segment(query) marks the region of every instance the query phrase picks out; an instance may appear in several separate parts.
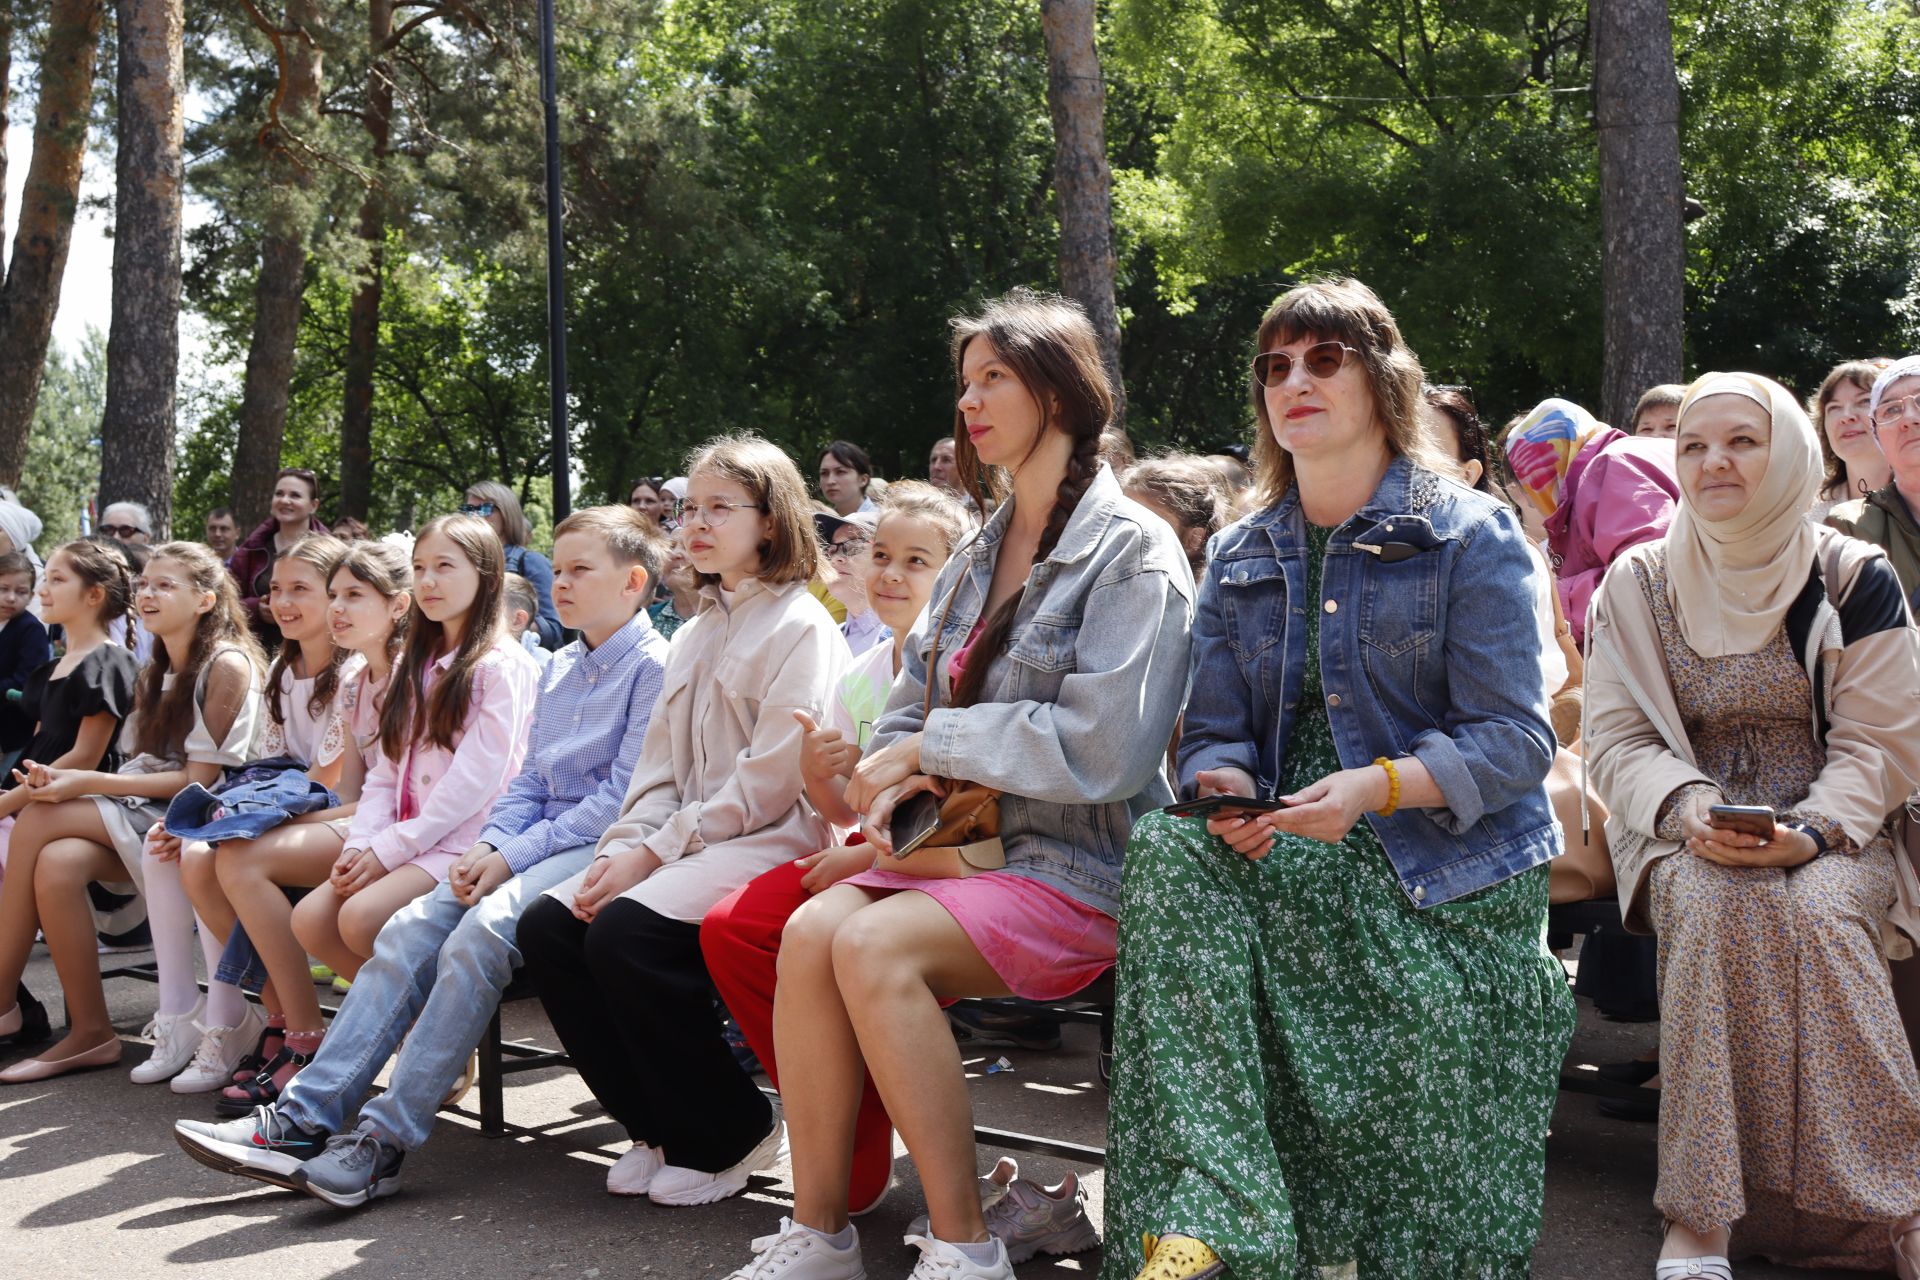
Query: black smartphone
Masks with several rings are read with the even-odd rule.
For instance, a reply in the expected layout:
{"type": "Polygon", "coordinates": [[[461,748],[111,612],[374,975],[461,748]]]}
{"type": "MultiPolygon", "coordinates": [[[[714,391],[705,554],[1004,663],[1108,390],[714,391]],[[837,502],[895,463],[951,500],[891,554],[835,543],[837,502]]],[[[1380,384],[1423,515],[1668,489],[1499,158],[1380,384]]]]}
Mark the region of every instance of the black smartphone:
{"type": "Polygon", "coordinates": [[[1769,806],[1723,805],[1710,805],[1708,824],[1716,829],[1733,831],[1770,840],[1773,836],[1776,823],[1775,811],[1769,806]]]}
{"type": "Polygon", "coordinates": [[[1261,813],[1278,811],[1290,807],[1282,800],[1252,798],[1230,795],[1215,795],[1199,799],[1179,802],[1165,807],[1162,811],[1170,816],[1180,818],[1251,817],[1261,813]]]}
{"type": "Polygon", "coordinates": [[[889,826],[889,837],[893,846],[893,856],[897,859],[903,858],[915,851],[938,829],[942,802],[940,797],[929,791],[919,791],[899,802],[892,814],[889,826]]]}

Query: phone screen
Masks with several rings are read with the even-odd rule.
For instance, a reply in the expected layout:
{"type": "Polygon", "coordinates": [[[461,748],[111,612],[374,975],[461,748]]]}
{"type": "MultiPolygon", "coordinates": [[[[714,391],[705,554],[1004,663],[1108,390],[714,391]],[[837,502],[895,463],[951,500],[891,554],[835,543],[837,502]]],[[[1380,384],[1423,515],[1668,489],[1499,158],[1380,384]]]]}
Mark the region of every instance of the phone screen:
{"type": "Polygon", "coordinates": [[[908,797],[897,805],[892,815],[889,827],[889,834],[896,858],[904,857],[918,848],[920,843],[933,833],[939,825],[941,800],[931,792],[921,791],[908,797]]]}

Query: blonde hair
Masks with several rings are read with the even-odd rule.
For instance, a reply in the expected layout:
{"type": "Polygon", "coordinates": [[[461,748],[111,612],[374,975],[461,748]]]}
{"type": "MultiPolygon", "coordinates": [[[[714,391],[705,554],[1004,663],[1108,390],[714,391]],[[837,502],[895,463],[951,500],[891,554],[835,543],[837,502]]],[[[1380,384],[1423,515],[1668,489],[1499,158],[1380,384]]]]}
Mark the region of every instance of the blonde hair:
{"type": "MultiPolygon", "coordinates": [[[[1406,343],[1392,315],[1368,285],[1349,277],[1308,282],[1288,291],[1265,313],[1258,330],[1255,350],[1261,354],[1278,346],[1308,339],[1340,342],[1355,349],[1390,453],[1443,476],[1457,474],[1457,468],[1434,443],[1426,427],[1421,390],[1425,378],[1417,357],[1406,343]]],[[[1259,428],[1253,448],[1257,503],[1264,507],[1278,502],[1295,481],[1291,457],[1274,436],[1262,385],[1250,376],[1251,396],[1259,428]]]]}
{"type": "Polygon", "coordinates": [[[659,523],[623,503],[581,509],[570,514],[553,530],[556,543],[561,536],[577,532],[601,538],[615,562],[629,566],[638,564],[645,570],[650,588],[659,582],[668,551],[667,538],[659,523]]]}
{"type": "Polygon", "coordinates": [[[898,480],[890,484],[879,503],[879,521],[891,515],[918,520],[931,526],[939,535],[945,550],[949,556],[971,527],[971,520],[966,509],[950,492],[924,481],[898,480]]]}

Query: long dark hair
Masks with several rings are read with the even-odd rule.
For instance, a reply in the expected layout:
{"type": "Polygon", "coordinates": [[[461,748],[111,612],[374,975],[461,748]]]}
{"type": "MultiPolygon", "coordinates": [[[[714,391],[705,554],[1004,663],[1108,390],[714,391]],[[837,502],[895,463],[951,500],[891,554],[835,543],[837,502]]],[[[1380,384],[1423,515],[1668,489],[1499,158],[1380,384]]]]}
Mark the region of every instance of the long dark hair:
{"type": "Polygon", "coordinates": [[[250,629],[233,579],[218,556],[202,544],[175,540],[153,549],[142,572],[150,572],[154,561],[171,560],[186,569],[189,589],[215,595],[212,608],[199,618],[188,658],[170,687],[163,687],[171,668],[171,657],[165,644],[157,642],[136,687],[134,752],[169,759],[179,754],[192,725],[198,680],[207,663],[222,649],[239,649],[257,673],[266,666],[264,654],[250,629]]]}
{"type": "MultiPolygon", "coordinates": [[[[963,372],[966,350],[975,339],[984,339],[1040,406],[1040,428],[1029,456],[1049,429],[1068,436],[1073,449],[1032,562],[1038,565],[1052,553],[1071,515],[1098,472],[1101,436],[1112,423],[1116,398],[1093,328],[1080,304],[1063,297],[1019,288],[992,302],[975,315],[954,318],[951,350],[956,386],[955,434],[957,467],[963,487],[987,510],[988,483],[1001,498],[1010,490],[1005,475],[988,476],[971,441],[957,402],[964,391],[963,372]]],[[[1005,648],[1008,630],[1024,596],[1024,585],[987,618],[971,648],[951,700],[954,706],[972,705],[981,695],[989,665],[1005,648]]]]}
{"type": "Polygon", "coordinates": [[[501,638],[505,582],[504,549],[500,539],[484,520],[464,514],[448,514],[429,521],[418,533],[415,545],[436,534],[454,543],[476,569],[479,584],[455,658],[429,695],[424,687],[425,676],[445,638],[445,626],[424,616],[416,597],[409,610],[406,641],[380,714],[380,748],[390,761],[399,762],[410,742],[420,740],[451,751],[468,720],[475,677],[480,662],[501,638]]]}
{"type": "MultiPolygon", "coordinates": [[[[310,534],[294,544],[275,564],[298,560],[310,566],[319,576],[324,596],[333,574],[349,550],[346,544],[330,535],[310,534]]],[[[266,684],[266,703],[271,720],[284,727],[286,723],[280,685],[282,676],[301,656],[300,642],[286,637],[268,672],[266,684]]],[[[335,646],[328,662],[316,676],[308,701],[308,714],[317,717],[332,702],[338,690],[340,668],[346,653],[335,646]]]]}

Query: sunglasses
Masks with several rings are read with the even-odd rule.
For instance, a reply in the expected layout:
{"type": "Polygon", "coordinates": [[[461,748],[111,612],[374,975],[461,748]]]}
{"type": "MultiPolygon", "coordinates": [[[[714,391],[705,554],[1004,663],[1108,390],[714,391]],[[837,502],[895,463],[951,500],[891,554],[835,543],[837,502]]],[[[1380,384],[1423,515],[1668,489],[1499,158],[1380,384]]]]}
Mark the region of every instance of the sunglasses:
{"type": "MultiPolygon", "coordinates": [[[[1359,350],[1337,341],[1328,341],[1309,346],[1300,358],[1310,376],[1317,380],[1330,379],[1343,367],[1349,353],[1359,355],[1359,350]]],[[[1259,385],[1270,388],[1282,385],[1291,374],[1296,359],[1290,353],[1278,351],[1263,353],[1255,357],[1252,363],[1253,377],[1259,385]]]]}
{"type": "Polygon", "coordinates": [[[146,534],[146,530],[131,525],[113,524],[102,524],[97,527],[99,532],[119,540],[127,541],[146,534]]]}
{"type": "Polygon", "coordinates": [[[483,518],[494,513],[495,505],[489,502],[474,504],[462,504],[458,509],[460,513],[471,515],[483,518]]]}

